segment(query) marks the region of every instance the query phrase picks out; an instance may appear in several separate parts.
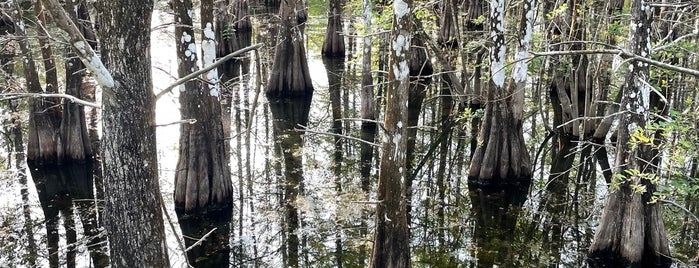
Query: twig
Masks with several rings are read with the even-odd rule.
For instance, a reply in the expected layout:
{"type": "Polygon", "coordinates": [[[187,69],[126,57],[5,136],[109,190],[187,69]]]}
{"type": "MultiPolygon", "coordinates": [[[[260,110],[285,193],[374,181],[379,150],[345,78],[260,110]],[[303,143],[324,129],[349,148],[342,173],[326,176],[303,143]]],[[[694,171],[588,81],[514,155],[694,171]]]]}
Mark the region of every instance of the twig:
{"type": "Polygon", "coordinates": [[[378,148],[381,145],[374,143],[373,143],[357,138],[349,136],[338,134],[326,132],[313,131],[313,130],[294,128],[295,131],[311,133],[315,134],[326,135],[334,136],[338,137],[352,140],[364,143],[378,148]]]}
{"type": "Polygon", "coordinates": [[[162,127],[171,125],[182,124],[193,124],[197,122],[197,120],[195,119],[184,119],[182,120],[176,121],[168,123],[162,124],[157,124],[156,127],[162,127]]]}
{"type": "Polygon", "coordinates": [[[679,208],[689,215],[690,216],[697,222],[699,222],[699,217],[690,211],[686,208],[680,205],[673,201],[661,199],[659,201],[663,203],[670,204],[679,208]]]}
{"type": "Polygon", "coordinates": [[[203,241],[205,241],[208,236],[210,236],[213,232],[217,230],[217,228],[214,228],[211,230],[199,239],[192,245],[185,250],[185,252],[187,252],[193,248],[200,245],[203,241]]]}
{"type": "Polygon", "coordinates": [[[10,100],[20,98],[62,98],[67,99],[74,103],[85,106],[101,109],[101,106],[98,104],[80,99],[74,96],[67,94],[62,94],[54,93],[50,94],[34,93],[7,93],[3,94],[0,94],[1,97],[0,100],[10,100]]]}
{"type": "Polygon", "coordinates": [[[155,97],[156,101],[176,87],[198,77],[198,76],[207,72],[213,69],[234,57],[238,56],[249,51],[257,49],[264,45],[261,43],[235,51],[223,57],[211,64],[199,70],[177,80],[172,84],[158,93],[157,93],[155,97]]]}
{"type": "Polygon", "coordinates": [[[699,70],[692,69],[674,65],[643,57],[637,55],[622,49],[600,49],[598,50],[579,50],[559,51],[537,52],[530,52],[532,55],[532,57],[551,56],[564,55],[574,55],[597,54],[615,54],[627,60],[634,60],[649,64],[657,67],[682,73],[694,76],[699,77],[699,70]]]}

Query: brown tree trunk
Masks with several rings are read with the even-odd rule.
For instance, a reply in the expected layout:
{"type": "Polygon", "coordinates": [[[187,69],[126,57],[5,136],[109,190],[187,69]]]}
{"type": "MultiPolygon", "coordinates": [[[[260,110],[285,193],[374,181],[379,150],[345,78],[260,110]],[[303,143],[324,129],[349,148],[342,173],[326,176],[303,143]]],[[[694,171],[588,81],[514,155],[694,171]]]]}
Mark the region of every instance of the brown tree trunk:
{"type": "Polygon", "coordinates": [[[453,48],[457,48],[459,43],[459,36],[460,38],[458,19],[459,10],[459,6],[457,0],[446,0],[442,2],[442,15],[440,18],[440,23],[437,42],[443,46],[453,48]]]}
{"type": "MultiPolygon", "coordinates": [[[[60,162],[82,162],[93,157],[93,153],[87,131],[87,126],[85,116],[84,107],[64,100],[64,104],[60,127],[61,146],[58,157],[60,162]]],[[[65,68],[66,72],[65,93],[81,99],[83,98],[83,78],[85,74],[85,67],[78,56],[68,47],[66,54],[66,59],[65,68]]],[[[89,13],[84,3],[75,3],[67,0],[65,10],[73,11],[69,13],[75,24],[80,26],[83,36],[91,36],[94,41],[94,35],[91,29],[89,13]]]]}
{"type": "Polygon", "coordinates": [[[98,19],[100,26],[99,38],[102,42],[102,58],[115,79],[114,88],[103,88],[103,159],[105,183],[105,200],[106,228],[108,235],[112,262],[124,267],[170,267],[169,262],[162,215],[162,199],[159,195],[158,169],[154,113],[155,102],[152,87],[150,52],[150,25],[153,6],[152,2],[128,0],[98,2],[98,19]]]}
{"type": "MultiPolygon", "coordinates": [[[[617,149],[615,174],[624,179],[616,182],[619,188],[610,193],[599,225],[589,252],[588,263],[594,267],[612,266],[617,267],[625,266],[669,267],[672,262],[659,204],[649,203],[657,186],[646,177],[653,175],[644,160],[652,157],[651,145],[634,137],[653,135],[645,126],[649,119],[650,107],[650,88],[642,82],[649,79],[649,65],[636,61],[632,61],[626,74],[623,89],[621,105],[624,112],[620,117],[617,142],[617,149]],[[644,192],[638,192],[632,188],[635,184],[646,188],[644,192]]],[[[650,55],[651,42],[650,29],[653,18],[653,7],[648,3],[636,0],[632,4],[634,18],[632,22],[636,27],[631,33],[630,50],[637,55],[650,55]]]]}
{"type": "Polygon", "coordinates": [[[377,197],[380,203],[376,205],[376,218],[373,248],[369,264],[373,268],[383,267],[390,268],[398,268],[411,267],[409,240],[409,228],[407,222],[407,194],[404,180],[408,176],[406,163],[408,112],[408,101],[410,88],[408,60],[410,56],[411,32],[411,11],[412,1],[395,0],[394,5],[394,20],[392,30],[389,79],[391,85],[387,87],[384,126],[386,130],[383,139],[379,174],[378,191],[377,197]]]}
{"type": "MultiPolygon", "coordinates": [[[[229,262],[229,225],[232,215],[232,195],[233,191],[224,143],[223,126],[221,119],[221,108],[218,98],[219,94],[216,74],[206,73],[204,79],[214,84],[206,85],[197,80],[193,80],[184,84],[184,90],[180,92],[181,118],[186,119],[196,119],[196,124],[182,124],[180,130],[179,158],[176,169],[174,198],[175,208],[185,239],[186,246],[190,247],[211,230],[217,228],[212,234],[199,245],[187,253],[190,264],[199,267],[226,266],[229,262]]],[[[188,0],[175,0],[173,4],[175,19],[179,23],[175,30],[175,36],[179,66],[178,73],[181,78],[198,69],[196,43],[192,23],[192,19],[189,13],[192,9],[192,2],[188,0]]],[[[204,55],[210,58],[204,60],[205,64],[212,64],[214,56],[210,55],[215,51],[213,44],[214,36],[212,2],[202,1],[202,20],[205,40],[203,45],[204,55]]]]}
{"type": "Polygon", "coordinates": [[[423,103],[426,93],[426,89],[431,82],[431,76],[433,73],[433,67],[426,52],[424,41],[418,37],[412,39],[408,64],[409,68],[411,84],[408,99],[408,114],[407,135],[406,160],[406,167],[408,176],[405,177],[404,184],[406,189],[407,209],[407,214],[408,226],[411,222],[412,198],[413,167],[414,163],[417,132],[417,127],[423,103]]]}
{"type": "MultiPolygon", "coordinates": [[[[531,178],[531,166],[528,153],[524,142],[522,124],[522,114],[523,104],[519,100],[519,94],[523,94],[523,91],[516,91],[514,82],[509,89],[505,88],[505,38],[503,30],[505,7],[505,0],[491,1],[490,25],[491,29],[491,36],[494,42],[490,55],[490,68],[491,78],[489,82],[486,107],[480,131],[478,144],[471,163],[468,176],[470,182],[483,185],[516,184],[529,185],[531,178]]],[[[515,72],[516,81],[519,74],[515,72]]],[[[523,80],[519,81],[526,81],[526,72],[523,80]]]]}
{"type": "Polygon", "coordinates": [[[329,0],[328,15],[328,21],[326,27],[326,34],[321,51],[323,56],[330,57],[345,57],[345,48],[344,35],[342,35],[343,28],[342,17],[342,0],[329,0]]]}
{"type": "Polygon", "coordinates": [[[300,0],[282,0],[280,10],[281,24],[278,41],[276,47],[275,56],[265,94],[269,97],[297,97],[310,96],[313,91],[313,86],[308,67],[304,42],[303,26],[306,20],[305,8],[300,0]]]}
{"type": "MultiPolygon", "coordinates": [[[[56,133],[60,118],[60,110],[57,106],[61,101],[54,99],[33,98],[29,100],[29,119],[27,153],[27,159],[29,162],[44,163],[57,163],[57,147],[59,143],[56,133]]],[[[16,1],[14,4],[14,16],[13,21],[16,21],[14,31],[16,35],[20,37],[18,41],[20,52],[23,58],[23,72],[25,80],[26,90],[31,93],[44,93],[37,71],[30,44],[26,36],[25,28],[19,24],[25,25],[22,9],[16,1]]]]}

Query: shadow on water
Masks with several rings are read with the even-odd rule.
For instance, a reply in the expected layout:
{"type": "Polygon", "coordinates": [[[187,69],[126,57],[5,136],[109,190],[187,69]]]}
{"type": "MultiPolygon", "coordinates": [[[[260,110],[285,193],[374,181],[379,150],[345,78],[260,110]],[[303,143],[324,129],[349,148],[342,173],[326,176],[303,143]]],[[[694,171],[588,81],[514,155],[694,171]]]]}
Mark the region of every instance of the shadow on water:
{"type": "Polygon", "coordinates": [[[77,248],[79,244],[85,244],[90,253],[91,260],[93,267],[106,267],[110,264],[107,252],[106,237],[100,233],[100,224],[97,217],[97,203],[94,195],[93,178],[94,167],[92,161],[82,164],[52,165],[37,165],[31,161],[28,165],[38,193],[40,203],[46,220],[47,240],[49,255],[49,263],[51,267],[59,267],[62,251],[59,251],[59,226],[62,221],[67,247],[65,260],[68,267],[75,267],[77,248]],[[84,238],[78,241],[76,225],[76,215],[82,225],[84,238]]]}
{"type": "Polygon", "coordinates": [[[469,196],[471,200],[472,210],[472,214],[475,219],[474,239],[478,248],[476,253],[477,261],[476,267],[492,267],[496,265],[502,267],[516,267],[514,262],[516,259],[517,249],[513,247],[515,240],[515,233],[519,215],[523,205],[527,198],[527,188],[521,187],[513,187],[502,189],[498,189],[469,185],[469,196]]]}
{"type": "Polygon", "coordinates": [[[302,134],[298,129],[304,128],[308,123],[311,103],[311,97],[293,98],[270,99],[269,104],[273,119],[273,127],[274,151],[277,158],[281,160],[282,166],[277,165],[277,176],[281,187],[280,192],[282,196],[281,201],[284,211],[284,219],[282,223],[282,253],[284,261],[286,267],[299,267],[299,249],[300,243],[298,231],[302,224],[296,202],[304,194],[302,157],[303,139],[302,134]],[[280,167],[283,166],[283,174],[280,167]]]}

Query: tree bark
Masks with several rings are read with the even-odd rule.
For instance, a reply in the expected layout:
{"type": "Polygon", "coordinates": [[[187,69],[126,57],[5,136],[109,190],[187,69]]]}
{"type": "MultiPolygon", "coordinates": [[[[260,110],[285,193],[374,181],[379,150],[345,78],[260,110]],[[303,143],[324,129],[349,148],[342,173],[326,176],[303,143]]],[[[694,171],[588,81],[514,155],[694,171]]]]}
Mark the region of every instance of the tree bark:
{"type": "Polygon", "coordinates": [[[112,72],[115,82],[113,88],[103,87],[103,159],[105,183],[105,202],[106,228],[109,240],[111,258],[114,267],[170,267],[165,237],[159,184],[154,112],[155,102],[152,87],[150,52],[150,25],[153,6],[152,2],[130,0],[98,1],[98,20],[100,24],[99,38],[102,42],[102,54],[105,64],[112,72]]]}
{"type": "Polygon", "coordinates": [[[345,57],[345,47],[344,36],[340,33],[343,31],[342,14],[342,0],[328,0],[328,21],[326,27],[326,35],[323,43],[321,52],[323,56],[330,57],[345,57]]]}
{"type": "MultiPolygon", "coordinates": [[[[505,85],[505,40],[504,31],[505,0],[491,1],[490,25],[491,29],[491,37],[494,41],[490,54],[490,71],[491,77],[489,82],[486,107],[478,139],[478,144],[471,163],[468,176],[470,182],[483,185],[516,184],[528,185],[531,181],[531,165],[523,137],[522,118],[523,103],[519,99],[524,97],[519,94],[524,94],[523,90],[515,92],[515,82],[506,90],[505,85]]],[[[515,81],[526,81],[526,67],[522,78],[520,73],[515,73],[515,81]]],[[[531,4],[525,0],[525,5],[531,4]]]]}
{"type": "Polygon", "coordinates": [[[410,72],[408,62],[412,37],[411,30],[411,18],[412,0],[394,0],[394,18],[392,30],[389,79],[390,85],[387,89],[384,125],[386,129],[382,144],[377,198],[380,202],[376,208],[376,218],[373,250],[370,258],[369,267],[375,267],[398,268],[411,267],[409,240],[409,228],[407,222],[407,204],[406,189],[404,182],[407,175],[406,156],[407,147],[408,101],[410,86],[409,76],[410,72]]]}
{"type": "MultiPolygon", "coordinates": [[[[656,186],[648,177],[653,175],[644,160],[652,157],[650,144],[638,139],[639,135],[648,137],[653,134],[644,126],[649,122],[650,106],[650,87],[643,82],[650,78],[649,66],[639,61],[631,61],[629,65],[622,90],[623,94],[621,104],[624,114],[619,117],[615,174],[624,179],[616,182],[619,188],[610,193],[594,239],[589,251],[588,262],[592,267],[603,267],[608,265],[616,267],[633,267],[637,266],[652,267],[669,267],[672,263],[659,203],[649,203],[656,186]],[[645,191],[639,192],[632,187],[636,186],[645,187],[645,191]]],[[[649,3],[639,0],[635,0],[632,5],[634,18],[632,23],[635,27],[631,32],[629,48],[637,55],[650,55],[651,42],[650,29],[653,19],[653,8],[649,3]]]]}
{"type": "Polygon", "coordinates": [[[280,10],[281,24],[278,41],[276,46],[275,57],[272,67],[270,76],[266,90],[267,97],[302,97],[311,95],[313,91],[313,87],[307,62],[304,40],[303,27],[307,17],[304,5],[300,0],[282,0],[280,10]]]}
{"type": "MultiPolygon", "coordinates": [[[[221,105],[219,101],[218,76],[216,72],[206,72],[202,80],[209,81],[206,85],[198,80],[189,81],[181,87],[180,94],[181,117],[185,119],[196,119],[194,124],[180,124],[180,135],[179,159],[176,167],[174,201],[177,214],[185,239],[186,246],[190,247],[211,230],[217,228],[209,237],[187,253],[190,264],[199,267],[228,266],[230,247],[228,242],[230,231],[229,225],[232,215],[233,191],[224,137],[221,115],[221,105]]],[[[189,0],[174,0],[175,21],[180,22],[175,29],[175,35],[178,63],[178,75],[184,77],[199,69],[197,62],[197,52],[191,13],[193,3],[189,0]]],[[[215,57],[213,18],[213,2],[201,1],[202,25],[204,29],[202,47],[205,65],[212,63],[215,57]]]]}

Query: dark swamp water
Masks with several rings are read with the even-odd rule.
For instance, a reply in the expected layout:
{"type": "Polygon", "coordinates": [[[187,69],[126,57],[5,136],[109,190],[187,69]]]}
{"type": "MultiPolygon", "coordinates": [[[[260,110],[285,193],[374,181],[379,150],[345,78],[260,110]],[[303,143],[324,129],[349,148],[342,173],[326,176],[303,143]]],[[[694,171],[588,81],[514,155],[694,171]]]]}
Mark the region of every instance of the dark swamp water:
{"type": "MultiPolygon", "coordinates": [[[[231,88],[230,162],[235,198],[229,239],[230,267],[281,267],[289,251],[287,242],[290,235],[298,236],[299,263],[303,267],[364,267],[370,254],[379,149],[381,134],[377,135],[373,146],[361,141],[360,98],[361,47],[353,21],[346,21],[348,36],[348,57],[343,60],[324,60],[319,54],[325,32],[325,11],[321,4],[311,1],[306,45],[315,91],[312,98],[270,103],[257,88],[260,78],[268,75],[269,46],[250,58],[248,69],[231,88]],[[283,227],[290,208],[285,202],[284,185],[295,185],[298,196],[291,207],[300,219],[294,235],[287,233],[283,227]],[[368,178],[362,175],[362,152],[373,154],[368,178]]],[[[418,114],[414,152],[411,161],[415,176],[412,180],[410,222],[413,267],[583,267],[608,191],[602,172],[584,143],[572,143],[569,148],[560,148],[555,137],[549,137],[541,127],[541,118],[532,117],[525,124],[525,135],[534,166],[534,180],[529,188],[493,189],[470,187],[466,178],[473,140],[470,120],[454,120],[452,124],[445,124],[444,115],[455,118],[461,115],[442,108],[451,102],[443,98],[441,76],[435,76],[425,88],[422,105],[413,111],[418,114]],[[575,156],[569,172],[551,175],[552,155],[571,151],[575,156]]],[[[94,181],[95,165],[89,164],[65,167],[25,166],[3,170],[0,185],[0,267],[54,266],[101,267],[106,264],[106,239],[100,226],[100,181],[94,181]]],[[[185,258],[176,241],[180,234],[172,200],[174,171],[177,159],[179,126],[171,125],[157,128],[161,191],[172,223],[165,222],[172,267],[186,267],[185,258]]],[[[699,249],[698,223],[676,206],[666,205],[662,211],[676,267],[688,267],[699,249]]],[[[154,14],[153,51],[155,91],[167,87],[177,69],[171,27],[157,27],[173,19],[159,10],[154,14]]],[[[179,120],[177,93],[164,96],[158,103],[158,125],[179,120]]],[[[252,20],[258,25],[253,33],[253,43],[271,42],[262,15],[252,20]]],[[[697,213],[697,200],[673,200],[673,202],[697,213]]],[[[3,159],[5,166],[12,166],[7,162],[22,154],[10,153],[3,159]]],[[[380,86],[382,73],[374,72],[375,83],[380,86]]],[[[388,37],[378,34],[374,40],[388,37]]]]}

